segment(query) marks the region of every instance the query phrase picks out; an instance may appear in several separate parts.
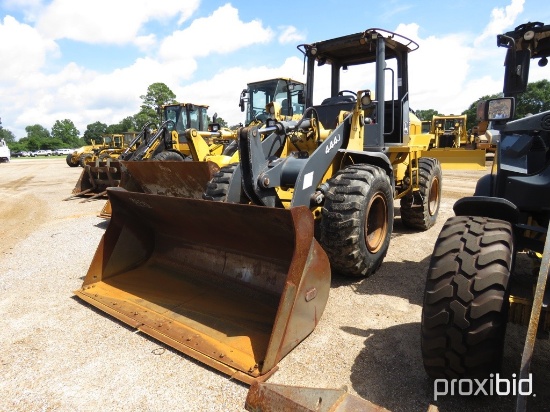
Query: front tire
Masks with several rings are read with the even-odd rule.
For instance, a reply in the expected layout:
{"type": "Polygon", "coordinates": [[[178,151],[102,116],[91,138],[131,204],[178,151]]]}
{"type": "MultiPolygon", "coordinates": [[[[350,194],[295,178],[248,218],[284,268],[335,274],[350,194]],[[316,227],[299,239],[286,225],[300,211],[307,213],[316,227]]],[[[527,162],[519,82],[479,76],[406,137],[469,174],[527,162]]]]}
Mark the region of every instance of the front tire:
{"type": "Polygon", "coordinates": [[[436,242],[430,263],[427,277],[421,323],[421,344],[424,366],[428,375],[433,378],[487,378],[490,373],[499,371],[502,361],[503,347],[509,307],[509,279],[513,263],[513,233],[511,223],[491,218],[458,216],[447,220],[436,242]]]}
{"type": "Polygon", "coordinates": [[[221,167],[219,171],[215,174],[208,184],[203,195],[203,199],[208,200],[222,202],[228,202],[228,198],[240,199],[238,203],[245,204],[249,202],[243,192],[240,183],[235,190],[241,191],[233,196],[229,196],[230,187],[235,187],[233,180],[235,177],[235,172],[239,165],[237,162],[236,163],[221,167]]]}
{"type": "MultiPolygon", "coordinates": [[[[432,227],[436,223],[440,205],[442,185],[442,172],[440,163],[437,159],[431,158],[420,158],[418,168],[420,181],[418,185],[420,189],[402,198],[400,202],[400,206],[401,220],[406,227],[421,230],[426,230],[432,227]]],[[[413,173],[413,185],[416,185],[416,177],[413,173]]]]}
{"type": "Polygon", "coordinates": [[[152,160],[157,161],[184,161],[184,158],[179,153],[171,151],[163,151],[153,156],[152,160]]]}
{"type": "Polygon", "coordinates": [[[76,167],[80,165],[78,164],[73,162],[73,158],[72,154],[68,154],[66,157],[66,161],[67,165],[71,167],[76,167]]]}
{"type": "Polygon", "coordinates": [[[79,161],[79,165],[84,168],[86,165],[86,163],[92,161],[94,157],[92,154],[84,154],[80,156],[79,161]]]}
{"type": "Polygon", "coordinates": [[[322,211],[322,217],[320,225],[320,242],[328,256],[333,270],[348,276],[368,276],[374,273],[380,266],[387,252],[393,227],[394,213],[392,187],[388,176],[383,169],[375,166],[359,164],[347,167],[339,171],[327,182],[329,186],[322,211]]]}

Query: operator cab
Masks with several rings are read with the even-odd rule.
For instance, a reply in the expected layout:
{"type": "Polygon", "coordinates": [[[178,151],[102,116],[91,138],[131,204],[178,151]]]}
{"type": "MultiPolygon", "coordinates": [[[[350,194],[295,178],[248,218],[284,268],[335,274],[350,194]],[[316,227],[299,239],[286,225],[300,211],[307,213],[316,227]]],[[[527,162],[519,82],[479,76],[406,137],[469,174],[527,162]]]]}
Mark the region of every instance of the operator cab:
{"type": "Polygon", "coordinates": [[[252,83],[248,83],[247,88],[242,91],[239,104],[242,112],[246,111],[246,115],[245,124],[248,125],[254,121],[263,123],[269,118],[281,120],[279,117],[284,117],[301,116],[304,112],[305,105],[304,94],[304,84],[295,80],[284,78],[277,78],[252,83]]]}
{"type": "Polygon", "coordinates": [[[393,145],[403,145],[409,138],[409,106],[407,64],[408,53],[415,50],[419,47],[417,43],[401,35],[380,29],[369,29],[364,32],[316,43],[299,45],[298,49],[303,53],[307,60],[306,107],[313,107],[325,129],[335,129],[339,114],[343,111],[351,111],[356,101],[356,95],[354,91],[342,89],[342,73],[365,64],[365,72],[358,84],[365,85],[375,82],[375,90],[362,90],[370,96],[362,106],[365,111],[365,149],[381,149],[393,145]],[[314,80],[320,66],[330,65],[330,97],[325,99],[319,105],[314,105],[314,80]]]}
{"type": "MultiPolygon", "coordinates": [[[[172,121],[179,136],[178,140],[181,144],[186,142],[185,134],[185,130],[191,128],[199,130],[207,130],[208,124],[208,119],[207,112],[208,106],[198,105],[187,103],[180,103],[178,104],[167,105],[163,106],[163,115],[164,121],[172,121]]],[[[172,123],[168,123],[167,127],[170,132],[173,128],[172,123]]]]}

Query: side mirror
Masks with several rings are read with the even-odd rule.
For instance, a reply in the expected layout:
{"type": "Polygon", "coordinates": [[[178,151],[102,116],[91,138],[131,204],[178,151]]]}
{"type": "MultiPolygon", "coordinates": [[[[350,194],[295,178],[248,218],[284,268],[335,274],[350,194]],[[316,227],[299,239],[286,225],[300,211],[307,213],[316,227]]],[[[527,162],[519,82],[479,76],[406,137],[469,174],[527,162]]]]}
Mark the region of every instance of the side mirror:
{"type": "Polygon", "coordinates": [[[241,93],[240,99],[239,101],[239,105],[241,112],[244,112],[245,110],[245,97],[247,93],[247,89],[243,89],[241,93]]]}
{"type": "Polygon", "coordinates": [[[506,121],[513,118],[515,106],[515,100],[511,97],[491,99],[485,101],[478,102],[477,115],[477,121],[506,121]]]}

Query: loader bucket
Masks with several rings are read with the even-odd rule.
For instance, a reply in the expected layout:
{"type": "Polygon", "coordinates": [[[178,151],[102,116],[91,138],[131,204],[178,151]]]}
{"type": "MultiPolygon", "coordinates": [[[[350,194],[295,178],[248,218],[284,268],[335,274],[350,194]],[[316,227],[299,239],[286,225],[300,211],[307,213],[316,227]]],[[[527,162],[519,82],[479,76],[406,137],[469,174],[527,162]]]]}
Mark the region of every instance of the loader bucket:
{"type": "Polygon", "coordinates": [[[120,188],[108,189],[112,210],[111,220],[98,247],[82,286],[74,294],[103,311],[178,350],[234,378],[249,384],[267,379],[276,369],[279,361],[313,331],[324,310],[330,287],[330,266],[327,256],[314,238],[312,212],[305,207],[280,209],[132,192],[120,188]]]}
{"type": "MultiPolygon", "coordinates": [[[[122,172],[122,180],[119,186],[133,192],[141,192],[153,194],[201,199],[207,184],[219,170],[219,165],[209,161],[204,162],[156,161],[123,161],[121,166],[122,172]]],[[[103,207],[98,216],[107,219],[111,217],[111,207],[109,199],[103,207]]]]}
{"type": "Polygon", "coordinates": [[[486,151],[482,149],[449,148],[448,148],[434,148],[427,151],[422,151],[422,157],[431,157],[439,160],[443,170],[486,170],[486,151]]]}
{"type": "Polygon", "coordinates": [[[120,162],[109,160],[105,162],[88,162],[84,168],[72,192],[72,194],[67,200],[73,197],[82,196],[98,196],[96,195],[106,196],[106,189],[109,187],[115,187],[119,186],[121,179],[121,175],[120,162]]]}

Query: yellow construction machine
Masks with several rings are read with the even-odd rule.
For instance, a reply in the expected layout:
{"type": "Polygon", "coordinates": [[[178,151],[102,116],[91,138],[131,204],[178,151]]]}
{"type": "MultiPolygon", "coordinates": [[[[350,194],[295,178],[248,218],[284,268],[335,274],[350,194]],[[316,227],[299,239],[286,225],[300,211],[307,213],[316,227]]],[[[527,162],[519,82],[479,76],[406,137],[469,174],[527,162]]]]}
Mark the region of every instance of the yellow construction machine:
{"type": "Polygon", "coordinates": [[[176,130],[183,130],[188,127],[206,128],[208,106],[185,103],[162,106],[163,115],[166,120],[157,130],[151,130],[152,124],[146,124],[138,135],[131,133],[103,136],[103,139],[109,146],[93,153],[81,156],[81,162],[84,162],[84,168],[71,194],[66,200],[76,197],[87,197],[87,200],[106,197],[106,188],[119,186],[123,180],[123,167],[118,160],[146,160],[144,159],[182,161],[188,158],[191,152],[184,136],[179,136],[176,130]],[[129,137],[134,138],[128,142],[129,137]]]}
{"type": "Polygon", "coordinates": [[[440,160],[443,170],[486,170],[485,160],[486,154],[485,150],[480,147],[476,148],[474,144],[474,138],[468,132],[466,128],[467,120],[467,115],[434,115],[431,121],[429,133],[433,135],[427,155],[440,160]]]}
{"type": "Polygon", "coordinates": [[[92,140],[90,145],[83,146],[75,150],[71,153],[66,156],[66,163],[71,167],[75,167],[80,166],[85,164],[84,160],[87,156],[91,154],[97,153],[108,147],[103,140],[101,144],[96,144],[94,140],[92,140]]]}
{"type": "Polygon", "coordinates": [[[112,159],[116,159],[126,148],[127,143],[125,140],[125,135],[121,134],[105,134],[101,136],[103,145],[97,149],[82,154],[79,159],[80,166],[85,167],[86,163],[97,160],[103,161],[109,158],[112,159]]]}
{"type": "Polygon", "coordinates": [[[304,83],[288,78],[275,78],[271,79],[248,83],[246,88],[241,93],[239,104],[241,111],[246,113],[245,125],[262,124],[269,118],[281,121],[286,120],[299,120],[304,112],[305,106],[304,83]]]}
{"type": "MultiPolygon", "coordinates": [[[[421,230],[429,229],[437,219],[443,178],[438,160],[421,156],[431,137],[421,133],[421,123],[410,113],[407,65],[408,54],[419,47],[414,41],[386,30],[370,29],[363,32],[298,47],[308,61],[304,113],[300,121],[268,118],[264,127],[248,126],[237,129],[239,161],[220,170],[207,185],[204,200],[130,191],[120,187],[108,189],[112,217],[77,296],[101,310],[200,361],[239,380],[250,383],[267,379],[277,368],[278,362],[313,331],[324,311],[330,289],[331,271],[358,277],[371,275],[379,268],[388,250],[394,219],[394,200],[400,199],[402,223],[421,230]],[[375,82],[375,91],[363,87],[355,93],[340,89],[340,79],[349,67],[371,66],[375,75],[364,81],[375,82]],[[313,105],[314,75],[318,66],[331,65],[331,95],[319,104],[313,105]]],[[[172,163],[160,164],[169,170],[172,163]]]]}

